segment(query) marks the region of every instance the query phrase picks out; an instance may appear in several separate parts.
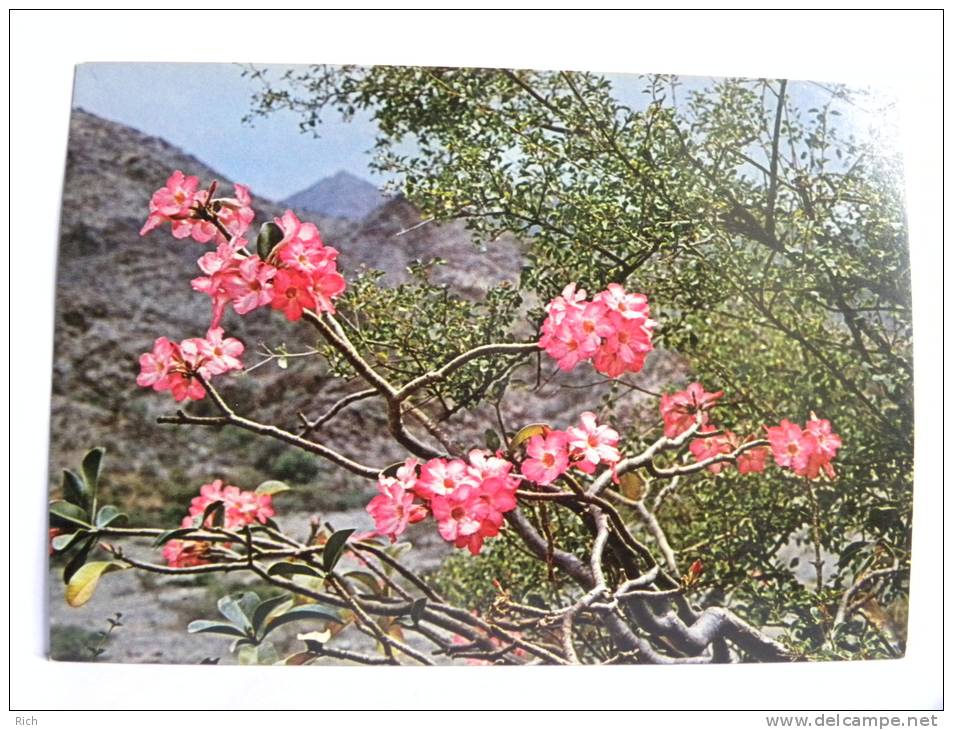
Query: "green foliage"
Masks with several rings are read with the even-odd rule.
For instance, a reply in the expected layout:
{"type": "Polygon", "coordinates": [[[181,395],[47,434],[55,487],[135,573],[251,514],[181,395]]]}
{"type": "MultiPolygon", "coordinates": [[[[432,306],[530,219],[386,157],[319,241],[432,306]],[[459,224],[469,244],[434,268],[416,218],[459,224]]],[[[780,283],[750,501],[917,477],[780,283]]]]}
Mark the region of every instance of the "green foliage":
{"type": "Polygon", "coordinates": [[[316,458],[312,455],[297,449],[286,449],[282,450],[271,466],[267,473],[273,475],[276,479],[285,480],[297,484],[308,484],[319,474],[319,468],[316,458]]]}
{"type": "MultiPolygon", "coordinates": [[[[365,271],[350,282],[345,294],[339,301],[339,309],[350,339],[369,361],[396,384],[402,384],[432,369],[438,368],[454,356],[480,345],[504,341],[512,329],[521,303],[521,295],[506,282],[488,290],[483,301],[474,302],[456,295],[445,286],[431,282],[431,271],[442,263],[438,260],[409,266],[411,281],[393,288],[382,287],[379,282],[382,272],[365,271]]],[[[514,363],[513,358],[495,358],[474,361],[459,369],[449,378],[428,388],[427,392],[436,397],[448,416],[462,408],[469,408],[480,402],[494,383],[501,379],[514,363]]],[[[339,353],[328,347],[325,352],[335,376],[348,377],[354,373],[339,353]]]]}
{"type": "Polygon", "coordinates": [[[212,634],[233,639],[230,648],[241,664],[273,664],[278,662],[278,655],[272,643],[266,640],[271,633],[282,626],[303,621],[317,621],[327,624],[341,623],[340,619],[333,611],[313,605],[293,605],[293,599],[287,594],[283,593],[263,599],[254,591],[223,595],[216,604],[219,612],[226,621],[194,620],[188,626],[188,632],[194,634],[212,634]]]}

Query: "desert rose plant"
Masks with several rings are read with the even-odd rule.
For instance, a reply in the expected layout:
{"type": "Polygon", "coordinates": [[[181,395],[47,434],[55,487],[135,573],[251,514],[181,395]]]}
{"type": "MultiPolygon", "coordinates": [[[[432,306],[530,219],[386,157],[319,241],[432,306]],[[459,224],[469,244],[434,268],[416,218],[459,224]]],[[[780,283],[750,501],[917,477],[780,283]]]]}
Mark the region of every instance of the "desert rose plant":
{"type": "Polygon", "coordinates": [[[97,504],[103,450],[91,450],[78,473],[64,472],[63,499],[51,502],[51,551],[66,554],[66,600],[75,607],[88,601],[103,575],[120,569],[185,576],[247,572],[271,597],[250,591],[219,601],[225,621],[195,620],[188,631],[223,635],[243,661],[305,664],[322,658],[367,664],[478,662],[505,664],[656,663],[663,664],[794,660],[800,653],[783,636],[770,635],[722,604],[698,605],[706,565],[703,556],[682,567],[655,512],[680,481],[733,469],[750,480],[771,479],[802,491],[810,505],[817,591],[823,590],[822,514],[815,492],[818,484],[836,485],[840,438],[831,422],[812,412],[725,427],[717,413],[726,393],[699,382],[658,395],[659,432],[638,450],[625,432],[636,424],[606,422],[592,403],[557,423],[535,423],[508,430],[501,422],[487,424],[488,444],[459,443],[452,418],[436,416],[427,393],[474,363],[491,363],[507,372],[549,359],[562,372],[587,367],[613,380],[638,374],[652,354],[656,327],[648,297],[611,281],[592,293],[569,280],[542,310],[539,332],[523,341],[489,342],[459,352],[448,341],[442,363],[405,378],[386,371],[355,344],[352,323],[338,311],[348,284],[337,268],[338,251],[324,242],[315,224],[299,220],[291,210],[261,226],[252,245],[248,236],[255,216],[248,188],[237,184],[232,197],[216,197],[219,188],[176,170],[153,196],[141,235],[168,224],[174,236],[204,246],[191,287],[212,303],[206,332],[159,332],[151,350],[140,355],[137,383],[179,404],[159,423],[198,428],[237,428],[299,448],[377,486],[366,508],[376,527],[371,532],[315,522],[308,535],[292,535],[280,527],[282,482],[231,486],[209,473],[176,527],[128,527],[118,507],[97,504]],[[245,372],[245,344],[228,334],[229,320],[263,307],[318,333],[329,361],[344,364],[363,382],[317,419],[301,416],[296,432],[262,421],[222,394],[233,374],[245,372]],[[415,523],[434,531],[473,561],[496,541],[529,557],[565,583],[558,602],[526,602],[498,583],[496,600],[480,609],[447,599],[433,582],[402,564],[398,540],[415,523]],[[382,408],[388,434],[406,456],[393,465],[371,464],[331,447],[314,435],[356,402],[382,408]],[[293,622],[301,623],[300,648],[281,658],[268,638],[273,630],[293,622]],[[336,638],[349,626],[370,638],[377,651],[336,647],[336,638]],[[150,538],[157,557],[149,562],[126,553],[123,541],[150,538]],[[190,410],[199,401],[211,402],[211,412],[190,410]]]}

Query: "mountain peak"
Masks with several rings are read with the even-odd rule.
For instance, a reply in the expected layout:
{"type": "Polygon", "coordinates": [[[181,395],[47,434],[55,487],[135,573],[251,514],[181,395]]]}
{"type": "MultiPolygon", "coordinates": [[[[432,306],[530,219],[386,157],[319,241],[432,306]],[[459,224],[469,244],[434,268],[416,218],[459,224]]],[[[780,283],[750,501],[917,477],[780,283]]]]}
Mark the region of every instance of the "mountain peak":
{"type": "Polygon", "coordinates": [[[307,188],[286,198],[283,203],[289,207],[332,217],[354,220],[360,220],[384,202],[385,198],[373,184],[345,170],[340,170],[330,176],[324,178],[307,188]]]}

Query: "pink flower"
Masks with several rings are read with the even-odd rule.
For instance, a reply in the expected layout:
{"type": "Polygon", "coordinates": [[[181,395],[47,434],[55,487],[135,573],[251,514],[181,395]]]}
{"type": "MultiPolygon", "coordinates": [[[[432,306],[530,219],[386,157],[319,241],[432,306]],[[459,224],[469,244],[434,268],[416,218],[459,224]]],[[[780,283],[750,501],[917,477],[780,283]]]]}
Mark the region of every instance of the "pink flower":
{"type": "Polygon", "coordinates": [[[459,459],[448,460],[440,458],[436,458],[428,461],[421,467],[419,476],[414,483],[413,489],[420,497],[426,500],[439,495],[447,495],[464,486],[475,488],[479,485],[466,463],[459,459]]]}
{"type": "Polygon", "coordinates": [[[619,284],[612,284],[607,290],[596,295],[591,302],[585,302],[585,291],[576,291],[575,284],[571,284],[546,306],[547,316],[542,325],[539,346],[555,359],[560,369],[569,370],[582,361],[592,359],[594,368],[614,379],[626,372],[637,372],[642,369],[647,353],[652,350],[651,331],[655,324],[648,316],[648,305],[644,295],[627,293],[619,284]]]}
{"type": "Polygon", "coordinates": [[[569,465],[568,444],[568,437],[565,432],[557,431],[550,431],[545,437],[538,435],[532,437],[527,444],[526,450],[527,458],[521,463],[521,473],[528,479],[540,485],[548,485],[561,475],[567,471],[569,465]]]}
{"type": "Polygon", "coordinates": [[[431,501],[431,510],[438,523],[438,531],[443,538],[450,542],[455,542],[458,538],[468,536],[477,532],[481,526],[481,519],[477,510],[481,503],[478,499],[477,490],[468,484],[461,484],[458,488],[446,494],[435,495],[431,501]]]}
{"type": "Polygon", "coordinates": [[[380,494],[371,499],[366,510],[375,520],[376,534],[385,535],[393,542],[409,525],[425,518],[428,512],[424,505],[414,503],[414,493],[408,489],[405,483],[399,479],[381,476],[377,484],[380,494]]]}
{"type": "Polygon", "coordinates": [[[219,205],[218,216],[219,220],[229,231],[233,237],[241,236],[247,231],[254,219],[255,213],[251,206],[251,198],[249,189],[246,185],[235,184],[235,198],[223,198],[216,200],[219,205]]]}
{"type": "MultiPolygon", "coordinates": [[[[738,470],[741,474],[754,473],[759,473],[764,471],[768,450],[766,447],[755,447],[740,454],[737,458],[736,463],[738,470]]],[[[752,435],[748,440],[754,439],[752,435]]]]}
{"type": "Polygon", "coordinates": [[[836,475],[833,467],[830,462],[835,456],[842,443],[840,437],[832,431],[830,422],[825,419],[817,419],[812,413],[812,419],[807,422],[804,430],[814,438],[815,444],[815,450],[809,457],[805,470],[805,475],[811,479],[815,479],[822,470],[828,477],[833,479],[836,475]]]}
{"type": "Polygon", "coordinates": [[[211,547],[206,543],[193,541],[171,540],[164,545],[162,554],[169,567],[178,568],[188,568],[210,563],[207,557],[211,547]]]}
{"type": "Polygon", "coordinates": [[[228,278],[237,272],[240,260],[236,254],[236,249],[245,244],[244,239],[235,239],[232,243],[220,243],[215,251],[204,254],[198,261],[199,268],[207,275],[192,280],[191,284],[194,290],[207,294],[212,298],[213,306],[212,327],[217,327],[223,314],[225,307],[232,297],[228,287],[228,278]]]}
{"type": "Polygon", "coordinates": [[[606,290],[597,295],[594,299],[603,303],[607,308],[620,314],[623,318],[628,319],[649,320],[648,298],[641,294],[628,294],[620,284],[610,283],[606,290]]]}
{"type": "MultiPolygon", "coordinates": [[[[696,461],[701,461],[724,454],[730,454],[734,451],[731,441],[732,436],[729,432],[724,434],[718,434],[705,438],[697,438],[690,441],[689,448],[696,461]]],[[[707,469],[711,472],[717,474],[726,466],[726,462],[719,462],[708,465],[707,469]]],[[[707,426],[699,430],[699,435],[715,432],[715,427],[707,426]]]]}
{"type": "Polygon", "coordinates": [[[341,275],[335,271],[322,271],[318,270],[312,274],[311,283],[311,292],[314,298],[317,311],[325,311],[333,314],[335,310],[332,300],[342,293],[346,287],[345,281],[341,275]]]}
{"type": "Polygon", "coordinates": [[[161,336],[156,340],[152,352],[141,355],[139,359],[141,371],[136,382],[142,387],[150,387],[159,392],[169,390],[177,402],[186,399],[198,400],[204,397],[206,391],[196,377],[200,366],[199,357],[193,341],[188,340],[178,345],[161,336]]]}
{"type": "Polygon", "coordinates": [[[202,485],[199,491],[199,495],[193,498],[190,504],[189,515],[194,521],[188,525],[183,524],[183,526],[198,526],[195,521],[201,518],[206,508],[215,501],[225,501],[224,486],[222,480],[218,479],[210,483],[202,485]]]}
{"type": "Polygon", "coordinates": [[[140,387],[151,387],[157,391],[169,390],[170,386],[169,376],[177,354],[178,347],[163,336],[155,340],[152,352],[140,355],[139,361],[141,370],[136,382],[140,387]]]}
{"type": "Polygon", "coordinates": [[[197,242],[204,243],[211,241],[221,243],[244,234],[254,218],[249,191],[246,186],[235,184],[235,198],[220,198],[210,199],[210,194],[217,184],[213,182],[209,190],[198,190],[198,178],[191,176],[186,177],[182,172],[177,170],[169,178],[165,186],[154,193],[150,202],[150,212],[139,234],[143,236],[167,221],[171,224],[172,235],[179,239],[191,237],[197,242]],[[210,215],[215,216],[227,235],[209,219],[210,215]]]}
{"type": "Polygon", "coordinates": [[[311,274],[327,265],[324,254],[324,247],[319,243],[312,242],[308,243],[298,240],[291,240],[277,248],[279,260],[289,268],[293,268],[306,274],[311,274]]]}
{"type": "Polygon", "coordinates": [[[597,424],[595,414],[591,412],[584,412],[580,417],[580,425],[576,427],[570,427],[567,431],[570,454],[575,466],[587,474],[593,474],[600,463],[611,465],[616,463],[622,458],[616,446],[619,440],[619,434],[610,427],[597,424]]]}
{"type": "Polygon", "coordinates": [[[271,304],[272,308],[283,310],[288,321],[296,321],[300,319],[304,309],[314,309],[316,304],[310,290],[310,281],[306,275],[293,269],[279,269],[274,278],[271,304]]]}
{"type": "Polygon", "coordinates": [[[233,529],[247,525],[258,523],[264,524],[275,515],[271,496],[258,494],[252,491],[244,491],[235,486],[226,486],[222,492],[225,503],[225,524],[227,529],[233,529]]]}
{"type": "Polygon", "coordinates": [[[627,319],[616,312],[610,312],[610,321],[614,328],[595,354],[593,364],[598,371],[613,378],[618,377],[626,372],[639,372],[643,367],[646,356],[653,348],[651,340],[651,327],[655,324],[651,320],[627,319]]]}
{"type": "Polygon", "coordinates": [[[221,480],[215,480],[208,484],[202,485],[198,496],[191,500],[189,512],[191,522],[185,526],[194,526],[211,503],[218,501],[224,502],[224,525],[226,529],[234,529],[258,522],[264,524],[275,514],[271,496],[257,494],[251,491],[244,491],[233,485],[225,486],[221,480]]]}
{"type": "Polygon", "coordinates": [[[198,353],[204,360],[203,371],[211,375],[219,375],[230,371],[243,369],[243,364],[239,358],[244,351],[244,345],[238,340],[234,338],[223,338],[224,330],[218,326],[208,330],[206,338],[198,340],[196,344],[198,353]]]}
{"type": "MultiPolygon", "coordinates": [[[[184,235],[176,235],[175,224],[180,219],[188,218],[198,185],[198,178],[193,176],[185,176],[181,171],[177,170],[166,180],[166,185],[155,192],[150,201],[150,212],[144,225],[140,231],[140,235],[145,235],[165,222],[173,222],[173,234],[178,238],[183,238],[188,236],[187,228],[184,235]]],[[[180,226],[179,231],[183,230],[180,226]]]]}
{"type": "Polygon", "coordinates": [[[514,464],[503,457],[501,451],[494,454],[486,450],[474,449],[469,452],[468,456],[471,474],[480,481],[498,477],[511,480],[514,486],[519,484],[520,478],[512,475],[514,464]]]}
{"type": "Polygon", "coordinates": [[[708,412],[723,395],[723,391],[711,392],[706,392],[700,383],[696,382],[689,385],[685,390],[670,394],[663,394],[660,403],[660,411],[664,424],[664,435],[670,438],[674,438],[688,429],[695,423],[696,414],[702,413],[702,425],[708,423],[708,412]]]}
{"type": "Polygon", "coordinates": [[[807,475],[809,458],[817,451],[817,442],[814,436],[808,432],[804,431],[797,425],[784,418],[777,427],[770,427],[766,429],[776,463],[780,466],[788,468],[802,476],[807,475]]]}
{"type": "Polygon", "coordinates": [[[226,282],[226,288],[232,300],[234,309],[237,314],[243,315],[255,309],[271,303],[273,296],[272,282],[277,270],[272,266],[263,262],[256,254],[243,259],[237,269],[226,282]]]}

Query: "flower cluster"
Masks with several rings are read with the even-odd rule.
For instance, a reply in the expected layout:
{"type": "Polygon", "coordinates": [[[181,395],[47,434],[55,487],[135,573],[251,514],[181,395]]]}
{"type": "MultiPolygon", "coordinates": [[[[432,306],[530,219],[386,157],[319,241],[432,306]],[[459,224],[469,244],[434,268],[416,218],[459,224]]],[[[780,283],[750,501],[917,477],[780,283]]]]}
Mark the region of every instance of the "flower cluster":
{"type": "Polygon", "coordinates": [[[673,393],[667,393],[662,395],[659,406],[664,425],[664,435],[669,438],[674,438],[694,425],[697,417],[701,413],[701,426],[708,424],[708,411],[715,406],[717,402],[723,395],[723,391],[707,393],[699,382],[694,382],[684,390],[673,393]]]}
{"type": "Polygon", "coordinates": [[[620,435],[610,427],[598,424],[594,412],[585,412],[580,417],[580,424],[565,431],[549,430],[544,434],[534,435],[526,445],[526,458],[521,465],[521,473],[529,480],[544,486],[550,484],[571,468],[575,467],[587,474],[593,474],[600,463],[614,468],[621,457],[617,447],[620,435]]]}
{"type": "Polygon", "coordinates": [[[368,513],[374,518],[377,534],[386,535],[393,541],[410,525],[432,514],[442,537],[460,548],[466,547],[474,555],[480,552],[486,538],[496,536],[502,527],[503,515],[516,507],[516,491],[521,479],[512,473],[513,464],[499,454],[481,450],[472,450],[467,460],[436,458],[419,465],[416,459],[408,459],[396,472],[395,477],[381,476],[378,481],[378,493],[367,506],[368,513]]]}
{"type": "MultiPolygon", "coordinates": [[[[235,486],[223,484],[222,480],[216,480],[202,486],[198,495],[191,500],[189,514],[181,521],[181,528],[196,528],[209,525],[200,525],[202,518],[209,506],[216,502],[222,502],[224,529],[232,530],[256,523],[265,524],[275,514],[271,496],[243,490],[235,486]]],[[[191,567],[207,563],[211,548],[208,543],[184,540],[171,540],[163,547],[163,556],[170,567],[191,567]]],[[[206,520],[211,521],[211,514],[206,520]]]]}
{"type": "Polygon", "coordinates": [[[269,252],[259,251],[264,257],[248,254],[245,240],[239,237],[218,245],[216,251],[207,253],[197,262],[204,275],[192,280],[192,288],[210,296],[213,303],[212,326],[219,322],[226,306],[231,303],[235,312],[241,315],[270,304],[272,308],[281,310],[291,322],[300,319],[304,310],[335,312],[333,300],[345,290],[345,282],[337,269],[338,250],[323,244],[318,229],[313,223],[301,221],[289,210],[273,221],[282,237],[269,252]]]}
{"type": "Polygon", "coordinates": [[[190,338],[176,344],[163,336],[155,340],[152,351],[139,355],[140,373],[137,378],[137,384],[142,387],[150,387],[157,391],[170,391],[177,402],[186,399],[199,400],[205,397],[205,389],[197,375],[205,379],[244,368],[240,359],[245,347],[238,339],[225,337],[222,328],[215,327],[208,330],[205,338],[190,338]]]}
{"type": "Polygon", "coordinates": [[[783,418],[778,426],[766,428],[767,434],[776,463],[782,467],[791,469],[795,474],[811,479],[816,479],[822,472],[830,478],[835,478],[835,472],[831,462],[841,445],[841,438],[832,431],[830,422],[825,419],[819,419],[812,413],[804,428],[783,418]]]}
{"type": "MultiPolygon", "coordinates": [[[[664,426],[664,436],[674,439],[699,423],[697,437],[691,440],[688,448],[697,461],[734,453],[744,445],[754,440],[753,436],[742,439],[728,430],[720,430],[710,423],[709,411],[716,406],[719,399],[724,395],[723,391],[707,392],[699,382],[693,382],[684,390],[662,395],[659,407],[664,426]]],[[[747,448],[734,459],[735,464],[741,474],[761,472],[768,452],[763,446],[747,448]]],[[[722,471],[728,462],[720,461],[706,466],[709,471],[716,474],[722,471]]]]}
{"type": "Polygon", "coordinates": [[[199,179],[176,170],[168,179],[165,186],[153,194],[148,218],[139,235],[144,235],[165,223],[169,223],[174,237],[215,244],[216,249],[199,257],[198,265],[203,275],[192,280],[192,288],[211,297],[213,305],[211,327],[217,328],[229,303],[240,316],[268,305],[283,312],[291,322],[300,319],[304,310],[335,312],[333,300],[345,290],[345,282],[337,269],[337,250],[324,245],[314,223],[300,221],[290,209],[274,221],[275,238],[253,255],[244,236],[255,217],[248,188],[235,184],[235,198],[213,198],[217,183],[212,183],[208,190],[199,190],[199,179]]]}
{"type": "Polygon", "coordinates": [[[637,372],[642,369],[647,353],[653,349],[651,334],[655,322],[649,318],[647,299],[643,294],[627,293],[621,285],[614,283],[588,301],[584,290],[577,290],[574,282],[546,306],[547,316],[542,326],[539,346],[557,361],[559,368],[567,371],[573,369],[579,362],[591,359],[596,370],[615,379],[626,372],[637,372]]]}
{"type": "MultiPolygon", "coordinates": [[[[720,431],[709,425],[699,429],[698,435],[705,437],[693,439],[689,445],[689,449],[696,461],[700,461],[721,455],[732,454],[743,445],[754,440],[752,435],[743,440],[729,430],[720,431]]],[[[761,445],[747,449],[739,454],[735,459],[735,464],[741,474],[762,472],[765,467],[765,460],[767,456],[767,449],[761,445]]],[[[728,463],[724,461],[709,464],[707,468],[710,472],[718,474],[728,463]]]]}
{"type": "Polygon", "coordinates": [[[168,179],[165,186],[156,191],[151,198],[147,220],[140,231],[140,235],[145,235],[165,223],[170,223],[172,235],[178,239],[191,238],[200,243],[218,243],[243,235],[255,217],[248,188],[236,183],[234,198],[213,198],[216,184],[212,184],[208,190],[198,190],[199,182],[198,177],[185,175],[177,169],[168,179]],[[214,224],[214,218],[230,234],[227,239],[221,229],[214,224]]]}

